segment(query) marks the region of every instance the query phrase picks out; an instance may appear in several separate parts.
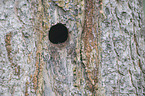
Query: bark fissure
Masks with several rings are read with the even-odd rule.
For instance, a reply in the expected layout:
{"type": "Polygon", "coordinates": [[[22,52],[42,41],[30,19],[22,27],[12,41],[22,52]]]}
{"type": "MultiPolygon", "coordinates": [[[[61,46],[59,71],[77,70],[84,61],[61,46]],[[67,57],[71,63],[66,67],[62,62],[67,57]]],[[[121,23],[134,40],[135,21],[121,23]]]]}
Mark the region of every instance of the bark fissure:
{"type": "Polygon", "coordinates": [[[131,70],[129,70],[129,73],[132,85],[135,89],[135,92],[136,96],[138,96],[137,89],[135,85],[134,84],[134,79],[133,81],[131,70]]]}
{"type": "Polygon", "coordinates": [[[97,82],[98,84],[99,68],[99,61],[98,57],[99,55],[98,48],[99,44],[98,46],[99,38],[98,39],[99,34],[99,30],[100,31],[98,27],[99,23],[99,20],[97,23],[93,21],[95,20],[93,19],[97,19],[98,21],[98,17],[99,15],[98,14],[101,1],[99,0],[95,2],[94,0],[86,0],[85,3],[86,4],[85,9],[85,19],[83,28],[82,35],[83,44],[80,46],[83,46],[81,50],[82,50],[80,54],[84,55],[85,54],[86,54],[86,58],[85,59],[82,55],[81,58],[81,59],[83,63],[82,63],[84,67],[86,76],[86,87],[91,93],[92,91],[92,96],[93,94],[95,95],[97,91],[98,87],[98,86],[97,82]],[[98,2],[98,7],[94,5],[98,2]],[[98,12],[96,12],[97,14],[95,14],[95,12],[96,10],[98,12]],[[97,16],[97,17],[94,16],[98,15],[97,16]],[[98,8],[97,10],[95,9],[98,8]]]}

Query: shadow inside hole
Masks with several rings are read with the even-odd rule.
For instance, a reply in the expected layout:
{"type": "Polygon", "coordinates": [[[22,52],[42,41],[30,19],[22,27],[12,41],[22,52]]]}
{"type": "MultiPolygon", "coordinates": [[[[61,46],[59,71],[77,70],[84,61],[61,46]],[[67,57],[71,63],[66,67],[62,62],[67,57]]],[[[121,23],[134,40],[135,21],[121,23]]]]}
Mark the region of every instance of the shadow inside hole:
{"type": "Polygon", "coordinates": [[[57,24],[52,26],[49,31],[49,34],[48,34],[50,42],[54,44],[58,44],[63,43],[68,39],[68,30],[65,25],[61,23],[57,23],[57,24]]]}

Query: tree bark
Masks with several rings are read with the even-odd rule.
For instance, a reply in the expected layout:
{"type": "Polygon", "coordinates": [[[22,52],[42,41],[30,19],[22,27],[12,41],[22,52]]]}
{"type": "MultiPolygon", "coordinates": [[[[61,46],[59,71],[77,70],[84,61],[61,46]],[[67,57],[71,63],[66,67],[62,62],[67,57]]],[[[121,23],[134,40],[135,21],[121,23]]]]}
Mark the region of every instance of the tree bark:
{"type": "Polygon", "coordinates": [[[2,0],[0,2],[1,9],[0,10],[0,74],[0,96],[71,96],[140,96],[145,95],[145,30],[143,21],[144,21],[142,0],[71,0],[16,0],[12,1],[2,0]],[[50,27],[58,23],[66,24],[65,25],[68,29],[69,36],[66,42],[58,44],[54,44],[49,40],[48,35],[50,27]]]}

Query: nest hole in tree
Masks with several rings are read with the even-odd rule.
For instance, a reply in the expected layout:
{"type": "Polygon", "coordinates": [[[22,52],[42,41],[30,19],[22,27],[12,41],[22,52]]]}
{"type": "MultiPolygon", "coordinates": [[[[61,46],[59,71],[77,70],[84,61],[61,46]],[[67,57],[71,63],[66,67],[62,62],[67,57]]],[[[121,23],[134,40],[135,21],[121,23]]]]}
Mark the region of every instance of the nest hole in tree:
{"type": "Polygon", "coordinates": [[[56,25],[51,26],[50,31],[49,29],[49,34],[48,34],[50,42],[54,44],[58,44],[63,43],[68,39],[68,30],[65,25],[61,23],[57,23],[56,25]]]}

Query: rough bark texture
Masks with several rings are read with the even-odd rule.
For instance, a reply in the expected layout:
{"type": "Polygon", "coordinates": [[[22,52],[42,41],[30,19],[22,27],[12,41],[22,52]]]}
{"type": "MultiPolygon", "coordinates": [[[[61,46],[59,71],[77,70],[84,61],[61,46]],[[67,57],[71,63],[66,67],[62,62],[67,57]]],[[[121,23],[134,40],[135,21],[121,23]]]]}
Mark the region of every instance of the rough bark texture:
{"type": "Polygon", "coordinates": [[[145,32],[143,22],[142,0],[71,0],[14,0],[16,1],[8,0],[1,0],[0,3],[0,64],[0,96],[49,96],[141,96],[145,95],[145,32]],[[48,34],[50,27],[57,23],[61,23],[65,24],[69,31],[69,39],[63,44],[53,44],[49,41],[48,34]]]}
{"type": "Polygon", "coordinates": [[[117,96],[119,95],[128,96],[126,95],[133,96],[144,96],[145,94],[145,32],[143,29],[144,27],[143,20],[142,0],[111,0],[110,2],[106,0],[107,1],[104,0],[103,5],[105,6],[104,9],[105,15],[106,17],[102,23],[101,28],[102,26],[102,55],[101,60],[102,58],[101,65],[102,83],[105,89],[105,93],[108,95],[113,95],[117,96]]]}
{"type": "Polygon", "coordinates": [[[34,29],[33,30],[33,25],[31,21],[32,20],[32,16],[30,11],[31,9],[29,2],[22,0],[16,1],[10,0],[0,0],[0,96],[17,96],[24,95],[34,95],[35,91],[33,87],[33,83],[32,81],[34,72],[36,68],[35,69],[36,55],[36,41],[37,41],[34,29]]]}

